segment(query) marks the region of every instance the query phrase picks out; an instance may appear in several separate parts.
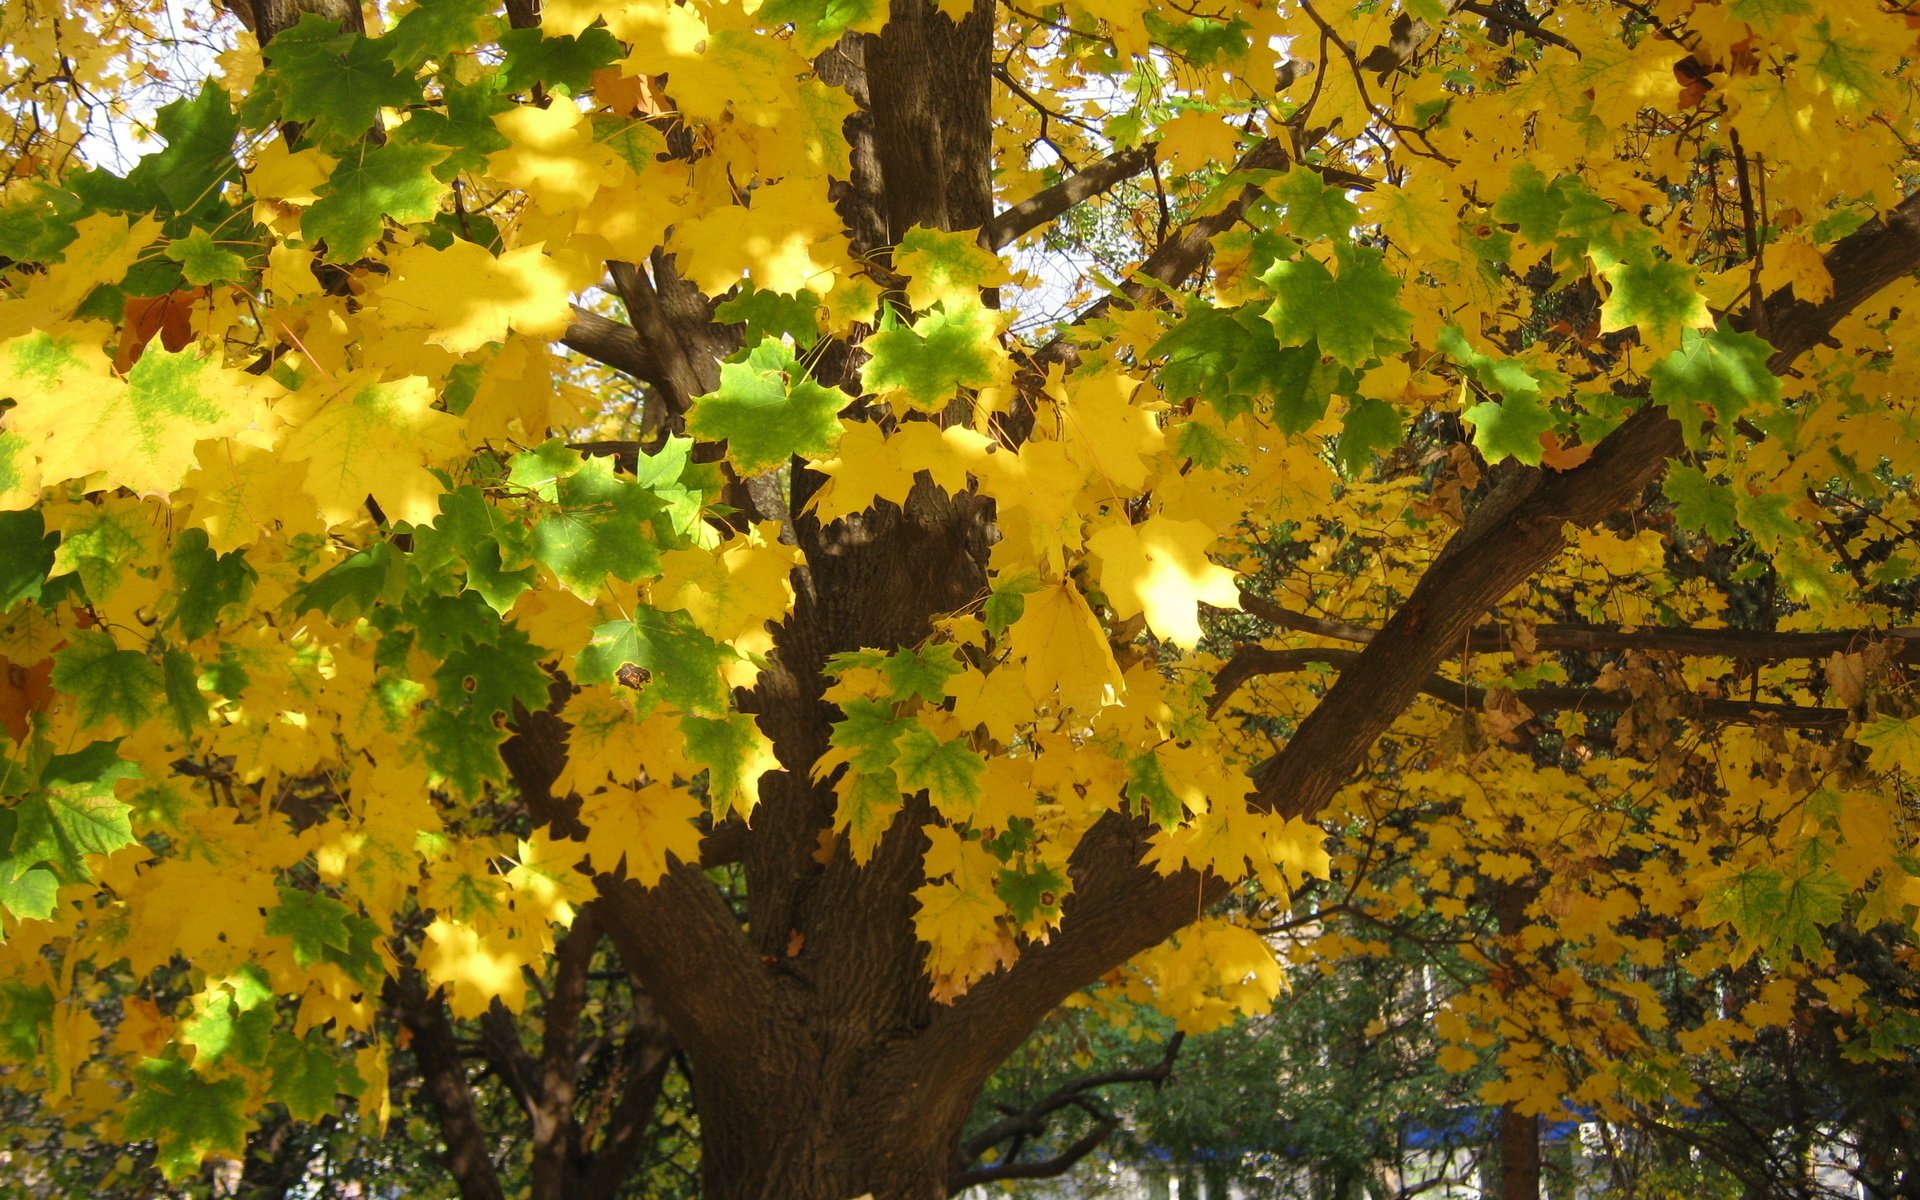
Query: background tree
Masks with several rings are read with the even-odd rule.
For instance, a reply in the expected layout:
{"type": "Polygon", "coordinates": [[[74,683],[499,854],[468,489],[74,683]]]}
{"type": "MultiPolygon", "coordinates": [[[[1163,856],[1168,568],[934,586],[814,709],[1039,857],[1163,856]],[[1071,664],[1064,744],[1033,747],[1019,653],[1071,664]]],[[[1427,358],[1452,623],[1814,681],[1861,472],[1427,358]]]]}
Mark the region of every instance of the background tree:
{"type": "MultiPolygon", "coordinates": [[[[1913,434],[1902,313],[1919,254],[1904,13],[1875,3],[1458,5],[935,4],[428,2],[389,11],[252,3],[242,38],[154,122],[163,148],[117,170],[84,165],[85,120],[127,111],[151,9],[42,7],[7,6],[10,89],[0,369],[7,729],[3,984],[13,1076],[76,1124],[147,1142],[170,1176],[239,1150],[258,1113],[384,1115],[394,1052],[412,1053],[462,1195],[599,1195],[623,1187],[660,1086],[652,1021],[687,1064],[709,1197],[938,1197],[988,1075],[1061,1002],[1124,965],[1183,1028],[1271,1002],[1282,972],[1256,931],[1208,910],[1238,887],[1273,897],[1334,872],[1314,820],[1355,821],[1402,792],[1458,808],[1434,855],[1477,854],[1452,890],[1505,885],[1489,979],[1567,987],[1500,1061],[1509,1112],[1686,1092],[1671,1060],[1624,1071],[1646,985],[1612,967],[1669,956],[1816,966],[1826,928],[1911,920],[1912,624],[1913,434]],[[1013,332],[1020,284],[1000,252],[1080,207],[1109,204],[1135,266],[1063,321],[1013,332]],[[529,1123],[525,1157],[502,1169],[460,1044],[500,1009],[530,1022],[498,1055],[529,1123]],[[1743,611],[1693,563],[1731,548],[1766,602],[1743,611]],[[638,421],[592,430],[616,395],[587,388],[609,371],[641,381],[638,421]],[[1544,748],[1487,752],[1541,713],[1561,713],[1544,748]]],[[[1533,990],[1496,986],[1456,1015],[1464,1039],[1533,990]]]]}

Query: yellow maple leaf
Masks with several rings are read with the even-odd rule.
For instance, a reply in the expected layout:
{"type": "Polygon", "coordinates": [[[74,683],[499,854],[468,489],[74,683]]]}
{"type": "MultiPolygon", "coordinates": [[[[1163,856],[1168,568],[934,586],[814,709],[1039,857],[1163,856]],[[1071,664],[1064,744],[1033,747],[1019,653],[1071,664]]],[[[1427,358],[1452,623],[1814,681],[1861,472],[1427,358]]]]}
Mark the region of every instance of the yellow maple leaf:
{"type": "Polygon", "coordinates": [[[112,484],[139,492],[170,493],[194,463],[195,442],[234,434],[263,417],[265,398],[279,388],[261,377],[223,369],[193,348],[172,352],[150,345],[124,380],[114,376],[104,355],[93,345],[35,336],[10,342],[0,360],[0,394],[12,394],[18,403],[9,415],[9,428],[35,446],[44,485],[99,474],[112,484]]]}
{"type": "Polygon", "coordinates": [[[488,158],[488,174],[526,193],[546,210],[557,215],[589,206],[601,188],[618,183],[625,171],[611,149],[594,141],[592,127],[574,104],[551,104],[545,108],[522,104],[494,117],[495,128],[511,143],[488,158]]]}
{"type": "Polygon", "coordinates": [[[1196,172],[1218,167],[1229,167],[1237,158],[1240,131],[1225,120],[1223,114],[1187,108],[1162,124],[1159,130],[1160,156],[1178,172],[1196,172]]]}
{"type": "Polygon", "coordinates": [[[651,887],[665,875],[673,861],[698,864],[702,837],[694,822],[704,811],[699,800],[686,790],[666,783],[649,783],[637,788],[613,787],[584,799],[580,817],[588,828],[586,850],[596,872],[616,873],[624,860],[624,873],[644,886],[651,887]]]}
{"type": "Polygon", "coordinates": [[[519,1011],[525,1004],[526,984],[523,968],[534,958],[533,948],[512,942],[500,927],[481,928],[440,918],[428,926],[418,960],[430,983],[447,989],[449,1009],[455,1017],[467,1019],[479,1018],[497,998],[509,1011],[519,1011]]]}
{"type": "Polygon", "coordinates": [[[161,233],[160,223],[148,216],[133,220],[121,215],[102,213],[81,220],[74,226],[78,236],[64,248],[61,260],[28,288],[27,295],[44,320],[64,318],[98,286],[119,283],[143,252],[161,233]]]}
{"type": "Polygon", "coordinates": [[[1025,659],[1024,683],[1034,702],[1044,704],[1058,696],[1058,704],[1088,713],[1118,701],[1126,685],[1101,627],[1087,602],[1070,580],[1046,581],[1025,597],[1023,613],[1009,631],[1014,653],[1025,659]]]}
{"type": "Polygon", "coordinates": [[[571,294],[577,284],[577,266],[551,257],[537,244],[505,251],[497,258],[476,243],[457,239],[442,251],[421,244],[407,249],[389,260],[395,277],[380,290],[380,311],[396,323],[427,330],[426,340],[459,355],[505,339],[509,329],[534,337],[553,338],[563,333],[572,319],[571,294]]]}
{"type": "Polygon", "coordinates": [[[676,225],[668,241],[679,269],[703,292],[717,297],[738,284],[744,274],[761,290],[788,293],[827,287],[837,271],[852,268],[839,215],[817,182],[800,178],[755,189],[750,206],[730,205],[709,208],[699,216],[676,225]]]}
{"type": "Polygon", "coordinates": [[[1238,590],[1233,572],[1208,560],[1205,552],[1215,539],[1212,528],[1198,521],[1177,521],[1156,515],[1140,525],[1117,523],[1104,527],[1088,539],[1088,550],[1100,560],[1100,581],[1116,616],[1123,620],[1143,613],[1154,635],[1185,648],[1196,645],[1201,635],[1197,606],[1204,604],[1230,609],[1238,605],[1238,590]]]}
{"type": "Polygon", "coordinates": [[[329,526],[355,520],[371,495],[389,519],[424,524],[437,516],[437,499],[444,489],[426,466],[452,460],[463,452],[459,419],[433,409],[434,395],[426,380],[416,376],[386,382],[369,373],[356,373],[339,381],[323,404],[294,429],[282,451],[288,459],[307,462],[305,487],[329,526]]]}

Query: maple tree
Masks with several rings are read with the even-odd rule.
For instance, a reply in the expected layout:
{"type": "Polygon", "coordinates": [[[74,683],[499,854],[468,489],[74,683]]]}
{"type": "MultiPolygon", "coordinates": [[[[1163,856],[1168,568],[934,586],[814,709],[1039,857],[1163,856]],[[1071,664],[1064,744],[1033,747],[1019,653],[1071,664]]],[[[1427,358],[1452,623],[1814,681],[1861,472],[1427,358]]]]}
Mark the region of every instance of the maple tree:
{"type": "Polygon", "coordinates": [[[1911,926],[1916,903],[1915,426],[1910,290],[1920,258],[1909,13],[1879,0],[1312,3],[536,0],[244,1],[178,25],[139,1],[32,0],[4,9],[6,186],[0,197],[0,599],[6,606],[0,984],[8,1078],[81,1127],[152,1144],[171,1177],[238,1153],[257,1113],[387,1119],[391,1054],[410,1054],[463,1196],[503,1194],[454,1029],[475,1022],[527,1114],[531,1195],[614,1195],[675,1047],[690,1066],[707,1196],[943,1196],[969,1109],[992,1069],[1061,1003],[1154,1002],[1188,1031],[1273,1003],[1284,974],[1248,914],[1318,879],[1443,919],[1486,910],[1485,975],[1442,1015],[1443,1066],[1496,1050],[1502,1120],[1688,1096],[1678,1052],[1732,1054],[1819,997],[1886,1054],[1912,1040],[1826,945],[1834,927],[1911,926]],[[1753,1000],[1671,1021],[1640,970],[1671,959],[1697,975],[1764,963],[1753,1000]],[[88,165],[84,142],[170,86],[149,153],[116,169],[88,165]],[[1032,282],[1052,254],[1086,272],[1070,302],[1032,282]],[[1374,843],[1420,869],[1377,878],[1351,846],[1374,843]],[[149,52],[192,42],[200,65],[168,73],[149,52]],[[626,1056],[594,1083],[576,1063],[609,1046],[626,1056]]]}

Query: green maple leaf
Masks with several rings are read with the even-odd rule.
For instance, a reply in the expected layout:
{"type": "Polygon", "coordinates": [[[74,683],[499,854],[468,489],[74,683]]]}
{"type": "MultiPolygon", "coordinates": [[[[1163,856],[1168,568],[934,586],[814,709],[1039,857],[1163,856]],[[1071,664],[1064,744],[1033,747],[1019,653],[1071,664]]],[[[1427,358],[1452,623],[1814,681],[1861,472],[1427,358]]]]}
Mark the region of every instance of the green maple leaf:
{"type": "Polygon", "coordinates": [[[1471,377],[1489,391],[1501,396],[1549,397],[1564,394],[1567,389],[1565,377],[1551,370],[1537,370],[1515,359],[1490,355],[1476,349],[1469,344],[1463,331],[1455,325],[1443,329],[1436,340],[1436,347],[1465,368],[1471,377]]]}
{"type": "Polygon", "coordinates": [[[1473,429],[1473,444],[1489,464],[1512,457],[1532,467],[1540,464],[1544,450],[1540,435],[1551,430],[1556,424],[1554,413],[1531,394],[1521,393],[1510,396],[1503,402],[1484,401],[1469,408],[1461,416],[1473,429]]]}
{"type": "MultiPolygon", "coordinates": [[[[1267,327],[1254,333],[1228,375],[1229,386],[1237,393],[1267,398],[1274,424],[1287,434],[1301,433],[1325,416],[1340,371],[1326,360],[1314,341],[1302,346],[1281,347],[1267,327]]],[[[1257,317],[1249,318],[1264,327],[1266,323],[1257,317]]]]}
{"type": "Polygon", "coordinates": [[[631,619],[608,622],[597,627],[588,645],[577,655],[575,677],[584,683],[611,682],[620,676],[622,667],[636,666],[648,676],[641,683],[646,696],[673,704],[684,713],[709,716],[725,712],[729,695],[720,671],[734,653],[699,630],[684,611],[664,612],[643,607],[636,609],[631,619]]]}
{"type": "Polygon", "coordinates": [[[430,171],[437,180],[449,184],[464,172],[484,172],[489,155],[511,144],[494,123],[493,117],[514,107],[514,101],[498,73],[489,73],[469,84],[447,84],[442,76],[441,107],[430,109],[416,108],[405,122],[389,132],[389,143],[436,148],[445,157],[430,171]]]}
{"type": "Polygon", "coordinates": [[[896,651],[886,656],[878,666],[887,679],[896,700],[902,701],[916,695],[929,704],[938,705],[944,700],[946,682],[965,668],[958,659],[954,646],[948,643],[939,643],[921,649],[896,651]]]}
{"type": "Polygon", "coordinates": [[[57,689],[76,697],[82,729],[91,728],[110,718],[117,718],[130,731],[154,712],[162,681],[159,667],[140,651],[118,649],[109,635],[96,629],[75,632],[67,647],[56,653],[52,681],[57,689]]]}
{"type": "Polygon", "coordinates": [[[1131,760],[1127,766],[1128,781],[1127,794],[1161,828],[1172,828],[1184,818],[1185,807],[1166,779],[1157,755],[1150,751],[1131,760]]]}
{"type": "Polygon", "coordinates": [[[1728,6],[1728,15],[1736,20],[1748,23],[1764,30],[1772,30],[1782,19],[1809,14],[1815,10],[1810,0],[1733,0],[1728,6]]]}
{"type": "Polygon", "coordinates": [[[921,317],[909,328],[885,329],[870,336],[862,346],[872,356],[862,369],[862,389],[890,400],[899,396],[915,409],[931,412],[941,409],[963,387],[985,387],[996,381],[994,333],[991,321],[979,305],[961,305],[953,313],[942,308],[921,317]]]}
{"type": "Polygon", "coordinates": [[[514,714],[516,704],[534,713],[547,707],[550,678],[537,662],[541,652],[515,624],[497,625],[486,642],[464,641],[459,648],[447,655],[434,677],[441,705],[451,706],[465,703],[481,714],[514,714]]]}
{"type": "Polygon", "coordinates": [[[283,1033],[275,1036],[266,1061],[269,1073],[269,1095],[284,1105],[295,1120],[313,1121],[334,1114],[339,1093],[358,1093],[361,1082],[356,1072],[342,1062],[339,1048],[316,1029],[300,1039],[283,1033]]]}
{"type": "Polygon", "coordinates": [[[64,880],[89,880],[93,878],[83,858],[91,854],[108,854],[135,842],[128,817],[131,807],[116,800],[114,786],[117,780],[139,778],[139,767],[117,757],[118,740],[94,743],[75,753],[52,757],[43,768],[36,786],[14,809],[16,824],[8,854],[14,865],[16,879],[34,864],[46,863],[64,880]]]}
{"type": "Polygon", "coordinates": [[[327,896],[282,885],[279,889],[280,904],[266,913],[265,931],[270,935],[285,936],[292,940],[295,962],[303,968],[326,958],[328,949],[343,951],[348,947],[347,918],[351,912],[343,903],[327,896]]]}
{"type": "Polygon", "coordinates": [[[468,485],[440,497],[440,513],[433,530],[447,537],[451,551],[466,571],[467,587],[477,593],[495,612],[505,614],[519,595],[534,584],[537,573],[530,564],[534,546],[529,528],[487,501],[481,489],[468,485]]]}
{"type": "Polygon", "coordinates": [[[763,340],[740,360],[721,364],[719,389],[694,401],[687,422],[688,432],[698,438],[727,440],[727,456],[745,474],[754,474],[786,463],[793,455],[824,456],[837,444],[842,429],[836,415],[854,399],[837,388],[824,387],[810,378],[782,342],[763,340]]]}
{"type": "Polygon", "coordinates": [[[997,637],[1024,615],[1025,597],[1038,589],[1041,582],[1037,572],[1027,571],[996,580],[983,607],[982,617],[989,633],[997,637]]]}
{"type": "Polygon", "coordinates": [[[1543,244],[1554,238],[1559,231],[1561,219],[1567,208],[1569,191],[1578,187],[1577,177],[1559,176],[1549,182],[1540,170],[1531,163],[1522,162],[1512,167],[1509,189],[1494,203],[1493,214],[1500,221],[1515,225],[1520,235],[1529,241],[1543,244]]]}
{"type": "Polygon", "coordinates": [[[431,59],[441,59],[456,51],[468,51],[477,43],[490,40],[496,20],[492,0],[424,0],[407,11],[377,43],[381,51],[400,71],[411,74],[431,59]]]}
{"type": "Polygon", "coordinates": [[[770,0],[755,13],[755,20],[763,25],[793,24],[795,44],[804,53],[811,55],[831,44],[847,31],[877,33],[884,22],[886,9],[878,0],[770,0]]]}
{"type": "Polygon", "coordinates": [[[1007,868],[999,872],[995,892],[1005,902],[1017,921],[1024,925],[1037,920],[1051,920],[1058,917],[1061,903],[1071,886],[1063,870],[1056,866],[1034,863],[1021,868],[1007,868]]]}
{"type": "Polygon", "coordinates": [[[295,591],[288,604],[295,616],[316,609],[333,620],[349,620],[370,613],[380,602],[397,600],[406,586],[406,559],[388,543],[380,542],[349,557],[295,591]]]}
{"type": "Polygon", "coordinates": [[[301,234],[310,241],[325,240],[328,261],[343,262],[361,258],[381,236],[386,218],[404,224],[432,220],[447,187],[433,174],[433,168],[449,155],[444,146],[394,143],[350,153],[339,161],[318,199],[302,214],[301,234]]]}
{"type": "Polygon", "coordinates": [[[223,614],[246,604],[257,576],[240,549],[222,554],[212,550],[205,530],[193,526],[178,533],[168,561],[173,577],[173,607],[171,618],[180,636],[190,642],[214,631],[223,614]]]}
{"type": "Polygon", "coordinates": [[[721,718],[684,716],[679,723],[690,760],[708,768],[708,797],[717,821],[735,808],[750,809],[758,798],[747,794],[743,769],[760,741],[752,719],[744,714],[733,713],[721,718]]]}
{"type": "Polygon", "coordinates": [[[284,91],[282,114],[287,119],[310,124],[310,132],[318,138],[357,141],[376,123],[381,108],[403,108],[420,98],[420,89],[409,71],[398,69],[381,42],[341,31],[335,19],[308,12],[297,25],[274,36],[271,49],[272,77],[284,91]]]}
{"type": "Polygon", "coordinates": [[[1337,276],[1317,260],[1305,255],[1276,263],[1261,277],[1276,298],[1265,315],[1283,345],[1303,345],[1316,341],[1323,351],[1348,367],[1358,367],[1379,351],[1403,344],[1411,328],[1411,316],[1396,302],[1400,282],[1384,267],[1380,252],[1369,247],[1341,247],[1336,254],[1340,270],[1337,276]]]}
{"type": "Polygon", "coordinates": [[[790,337],[798,349],[806,350],[819,340],[818,312],[823,300],[809,289],[790,294],[743,286],[739,293],[716,306],[714,314],[717,321],[743,325],[744,347],[753,348],[765,340],[790,337]]]}
{"type": "Polygon", "coordinates": [[[181,1060],[146,1058],[134,1070],[134,1087],[121,1128],[127,1140],[151,1140],[157,1145],[156,1163],[170,1183],[196,1172],[203,1156],[220,1153],[235,1157],[244,1156],[247,1129],[248,1085],[235,1076],[201,1077],[181,1060]]]}
{"type": "Polygon", "coordinates": [[[428,766],[436,776],[452,785],[456,791],[469,797],[481,796],[487,782],[504,783],[507,775],[498,750],[506,736],[505,731],[495,726],[490,717],[468,706],[457,709],[437,705],[429,709],[418,730],[418,737],[428,766]]]}
{"type": "Polygon", "coordinates": [[[1728,486],[1710,481],[1705,472],[1698,468],[1677,463],[1670,466],[1662,485],[1663,494],[1673,504],[1675,517],[1683,529],[1705,533],[1714,540],[1724,542],[1732,539],[1736,531],[1736,508],[1734,494],[1728,486]]]}
{"type": "Polygon", "coordinates": [[[589,458],[552,484],[559,510],[541,518],[532,529],[532,556],[547,566],[569,591],[588,600],[597,597],[609,577],[628,581],[659,572],[660,558],[651,521],[664,509],[654,492],[632,480],[616,477],[611,458],[589,458]]]}
{"type": "Polygon", "coordinates": [[[0,254],[19,262],[43,262],[56,257],[75,237],[74,223],[86,215],[86,205],[73,193],[45,182],[22,180],[9,185],[6,202],[0,204],[0,254]]]}
{"type": "Polygon", "coordinates": [[[1361,398],[1351,402],[1343,418],[1342,430],[1336,445],[1336,458],[1350,477],[1358,474],[1368,466],[1374,453],[1400,445],[1403,435],[1400,415],[1390,404],[1376,398],[1361,398]]]}
{"type": "MultiPolygon", "coordinates": [[[[1251,408],[1242,391],[1236,391],[1231,381],[1233,372],[1257,337],[1231,311],[1196,303],[1147,350],[1147,357],[1167,358],[1156,379],[1170,402],[1198,398],[1210,401],[1223,420],[1230,420],[1251,408]]],[[[1269,327],[1263,340],[1276,346],[1269,327]]]]}
{"type": "Polygon", "coordinates": [[[1780,398],[1780,381],[1767,366],[1774,349],[1755,334],[1714,329],[1703,332],[1689,329],[1683,334],[1681,347],[1656,364],[1651,371],[1651,397],[1686,428],[1690,446],[1699,444],[1707,409],[1722,422],[1730,421],[1749,409],[1770,404],[1780,398]]]}
{"type": "MultiPolygon", "coordinates": [[[[16,862],[9,850],[15,838],[18,821],[15,811],[10,808],[0,808],[0,907],[19,919],[48,919],[56,907],[59,878],[54,872],[27,862],[16,862]]],[[[0,942],[4,942],[4,930],[0,928],[0,942]]]]}
{"type": "Polygon", "coordinates": [[[1287,229],[1295,236],[1306,241],[1325,239],[1341,242],[1348,240],[1351,231],[1359,222],[1358,208],[1341,189],[1327,184],[1318,171],[1296,163],[1290,170],[1265,188],[1266,194],[1285,208],[1287,229]]]}
{"type": "Polygon", "coordinates": [[[623,51],[619,41],[604,27],[596,25],[577,34],[546,38],[538,28],[509,30],[501,33],[496,40],[504,54],[501,76],[505,87],[511,92],[524,92],[537,83],[576,96],[589,88],[593,72],[620,59],[623,51]]]}
{"type": "Polygon", "coordinates": [[[180,264],[183,277],[188,284],[196,286],[243,280],[247,274],[247,263],[241,255],[218,244],[206,230],[194,229],[185,236],[169,242],[163,250],[166,257],[180,264]]]}
{"type": "Polygon", "coordinates": [[[1757,495],[1735,493],[1735,508],[1740,526],[1751,534],[1756,544],[1769,553],[1777,553],[1803,536],[1802,526],[1787,510],[1792,501],[1791,497],[1776,493],[1764,493],[1757,495]]]}
{"type": "Polygon", "coordinates": [[[868,699],[851,699],[842,704],[843,719],[832,726],[829,743],[855,772],[873,776],[890,775],[898,752],[896,742],[912,722],[897,715],[892,705],[868,699]]]}
{"type": "Polygon", "coordinates": [[[124,180],[125,193],[115,207],[180,212],[219,211],[221,185],[240,176],[233,149],[239,123],[226,90],[216,83],[208,83],[193,97],[173,101],[155,113],[155,132],[168,143],[164,151],[143,157],[124,180]]]}
{"type": "MultiPolygon", "coordinates": [[[[45,531],[44,520],[36,509],[0,512],[0,612],[9,610],[23,600],[36,600],[53,567],[59,535],[45,531]]],[[[0,492],[6,491],[4,479],[0,479],[0,492]]]]}
{"type": "Polygon", "coordinates": [[[909,793],[925,790],[930,801],[950,820],[964,820],[976,811],[981,793],[981,781],[986,765],[984,759],[970,748],[962,737],[943,741],[916,722],[896,740],[894,767],[900,790],[909,793]]]}
{"type": "Polygon", "coordinates": [[[58,878],[50,871],[40,868],[30,868],[12,879],[6,878],[7,863],[0,859],[0,906],[17,919],[30,919],[43,920],[50,918],[57,904],[58,878]]]}
{"type": "Polygon", "coordinates": [[[1637,327],[1644,342],[1651,345],[1670,344],[1685,329],[1711,325],[1711,316],[1704,298],[1697,290],[1694,270],[1670,260],[1658,259],[1647,261],[1620,261],[1603,271],[1611,290],[1599,313],[1602,333],[1637,327]]]}
{"type": "Polygon", "coordinates": [[[181,1041],[195,1049],[195,1061],[203,1067],[227,1061],[253,1066],[263,1062],[270,1042],[274,1017],[271,987],[262,968],[250,962],[223,979],[212,981],[194,998],[193,1011],[181,1024],[181,1041]]]}
{"type": "Polygon", "coordinates": [[[195,730],[208,724],[207,700],[199,685],[199,673],[193,657],[177,647],[167,647],[161,658],[161,672],[166,709],[181,737],[190,738],[195,730]]]}
{"type": "Polygon", "coordinates": [[[10,981],[0,984],[0,1048],[10,1060],[27,1063],[37,1057],[50,1034],[55,1001],[51,989],[45,984],[28,985],[10,981]]]}

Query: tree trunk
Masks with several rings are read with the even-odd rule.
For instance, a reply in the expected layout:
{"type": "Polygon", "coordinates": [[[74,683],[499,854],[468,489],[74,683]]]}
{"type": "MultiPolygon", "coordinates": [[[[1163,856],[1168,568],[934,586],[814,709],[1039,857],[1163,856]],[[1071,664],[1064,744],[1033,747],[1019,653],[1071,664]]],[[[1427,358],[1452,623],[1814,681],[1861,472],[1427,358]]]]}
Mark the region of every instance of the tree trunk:
{"type": "Polygon", "coordinates": [[[1500,1200],[1540,1200],[1541,1164],[1539,1118],[1519,1113],[1509,1104],[1499,1110],[1498,1136],[1500,1200]]]}

